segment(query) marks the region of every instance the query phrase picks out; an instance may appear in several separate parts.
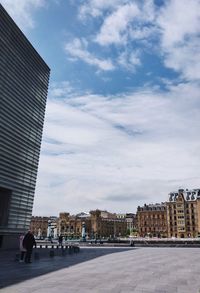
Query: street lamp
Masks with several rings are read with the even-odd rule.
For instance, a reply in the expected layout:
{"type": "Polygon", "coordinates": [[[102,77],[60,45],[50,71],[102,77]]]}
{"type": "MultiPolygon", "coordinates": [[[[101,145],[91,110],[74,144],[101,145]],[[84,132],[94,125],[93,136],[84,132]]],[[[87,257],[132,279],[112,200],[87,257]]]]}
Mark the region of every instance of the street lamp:
{"type": "Polygon", "coordinates": [[[86,227],[85,222],[82,222],[82,241],[85,242],[86,240],[86,227]]]}

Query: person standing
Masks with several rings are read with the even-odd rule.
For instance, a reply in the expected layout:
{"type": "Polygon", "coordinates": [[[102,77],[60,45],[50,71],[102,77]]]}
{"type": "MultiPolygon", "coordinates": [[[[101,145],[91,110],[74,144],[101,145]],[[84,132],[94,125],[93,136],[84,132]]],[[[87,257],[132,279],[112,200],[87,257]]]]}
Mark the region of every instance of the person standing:
{"type": "Polygon", "coordinates": [[[63,237],[61,234],[58,239],[59,245],[61,245],[62,247],[63,237]]]}
{"type": "Polygon", "coordinates": [[[23,246],[23,243],[24,235],[20,235],[19,240],[20,255],[20,259],[19,262],[23,262],[24,261],[24,257],[26,252],[26,250],[23,246]]]}
{"type": "Polygon", "coordinates": [[[25,261],[25,263],[31,263],[31,258],[33,247],[34,245],[36,248],[36,242],[34,236],[30,230],[29,230],[25,236],[23,240],[23,246],[26,250],[25,261]]]}

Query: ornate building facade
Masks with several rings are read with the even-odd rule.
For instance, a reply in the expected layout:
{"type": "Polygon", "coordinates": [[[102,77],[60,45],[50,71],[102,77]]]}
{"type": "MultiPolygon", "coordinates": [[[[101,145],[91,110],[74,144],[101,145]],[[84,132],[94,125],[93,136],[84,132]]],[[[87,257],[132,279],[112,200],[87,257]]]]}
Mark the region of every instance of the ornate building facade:
{"type": "Polygon", "coordinates": [[[43,238],[47,237],[48,224],[49,218],[49,217],[32,216],[31,220],[30,229],[33,233],[35,237],[43,238]]]}
{"type": "Polygon", "coordinates": [[[59,214],[58,223],[58,235],[61,235],[68,238],[81,238],[82,236],[82,229],[84,225],[85,229],[86,237],[90,235],[91,235],[91,226],[90,215],[85,213],[83,213],[75,215],[71,215],[68,213],[61,213],[59,214]]]}
{"type": "Polygon", "coordinates": [[[58,218],[56,217],[46,217],[36,216],[32,216],[31,220],[30,229],[33,233],[35,237],[40,238],[52,237],[55,238],[57,237],[57,224],[58,218]]]}
{"type": "Polygon", "coordinates": [[[112,237],[110,238],[116,237],[125,236],[127,231],[127,224],[125,219],[119,219],[116,214],[110,213],[106,211],[94,210],[87,214],[82,213],[77,215],[71,215],[68,213],[60,213],[58,221],[58,234],[65,237],[74,238],[81,238],[82,236],[83,227],[84,227],[84,231],[86,238],[94,239],[97,238],[103,238],[112,237]]]}
{"type": "Polygon", "coordinates": [[[127,230],[127,226],[126,219],[124,218],[118,218],[116,214],[105,211],[97,210],[93,210],[95,211],[90,211],[91,219],[91,227],[92,237],[90,238],[101,238],[105,237],[106,238],[110,238],[121,237],[126,236],[127,230]]]}
{"type": "Polygon", "coordinates": [[[171,192],[169,195],[169,199],[167,203],[167,213],[168,233],[168,237],[188,238],[192,237],[196,237],[200,236],[200,189],[196,189],[190,190],[179,189],[178,192],[171,192]]]}
{"type": "Polygon", "coordinates": [[[146,237],[144,236],[155,237],[167,237],[167,215],[166,206],[165,202],[160,204],[153,204],[145,205],[141,207],[139,206],[137,209],[137,217],[138,233],[140,237],[146,237]]]}

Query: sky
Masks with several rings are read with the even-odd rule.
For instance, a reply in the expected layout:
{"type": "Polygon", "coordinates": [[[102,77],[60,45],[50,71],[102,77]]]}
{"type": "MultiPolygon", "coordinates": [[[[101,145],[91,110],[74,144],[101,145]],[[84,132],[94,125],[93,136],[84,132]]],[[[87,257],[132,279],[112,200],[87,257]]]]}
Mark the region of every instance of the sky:
{"type": "Polygon", "coordinates": [[[61,212],[77,213],[94,209],[101,209],[119,213],[136,212],[137,206],[146,203],[154,203],[167,201],[169,192],[182,188],[200,188],[200,113],[200,0],[45,0],[1,0],[1,3],[12,17],[51,69],[51,73],[37,183],[33,211],[33,215],[57,215],[61,212]]]}

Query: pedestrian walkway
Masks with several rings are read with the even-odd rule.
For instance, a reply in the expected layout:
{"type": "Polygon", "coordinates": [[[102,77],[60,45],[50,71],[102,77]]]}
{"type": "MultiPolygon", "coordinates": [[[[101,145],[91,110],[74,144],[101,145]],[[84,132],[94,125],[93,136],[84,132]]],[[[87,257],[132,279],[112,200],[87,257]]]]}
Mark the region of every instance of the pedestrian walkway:
{"type": "MultiPolygon", "coordinates": [[[[42,293],[66,292],[73,293],[105,293],[109,292],[118,293],[200,293],[200,280],[199,276],[200,270],[200,252],[199,248],[134,248],[130,249],[126,248],[100,248],[83,248],[81,254],[63,257],[57,257],[53,259],[42,259],[29,265],[16,263],[7,263],[6,271],[12,278],[15,271],[16,275],[15,280],[9,283],[7,279],[7,285],[0,290],[1,292],[16,293],[31,293],[35,292],[42,293]]],[[[2,272],[0,276],[2,280],[2,272]]]]}

